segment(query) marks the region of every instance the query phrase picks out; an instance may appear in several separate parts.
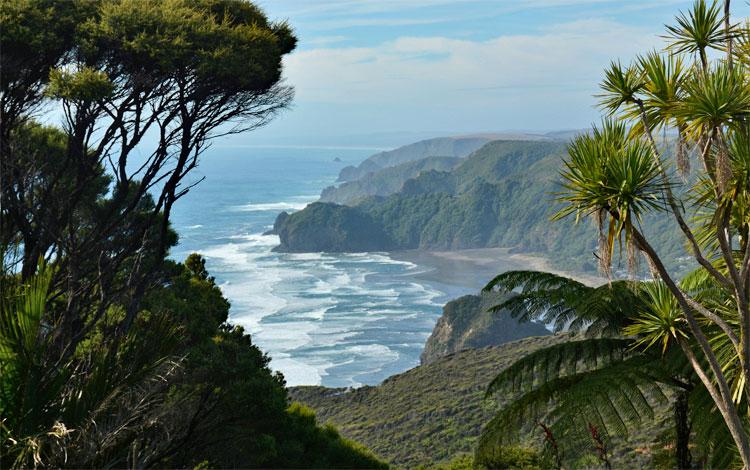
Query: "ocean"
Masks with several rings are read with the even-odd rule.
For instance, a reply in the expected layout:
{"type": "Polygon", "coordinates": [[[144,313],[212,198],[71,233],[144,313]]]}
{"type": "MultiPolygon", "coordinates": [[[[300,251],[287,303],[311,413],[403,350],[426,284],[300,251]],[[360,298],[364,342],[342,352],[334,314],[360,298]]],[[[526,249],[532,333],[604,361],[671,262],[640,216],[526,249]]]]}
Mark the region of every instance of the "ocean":
{"type": "Polygon", "coordinates": [[[271,368],[283,372],[288,385],[322,385],[332,387],[353,387],[378,384],[387,377],[418,365],[420,353],[447,299],[476,290],[463,285],[428,280],[420,275],[431,268],[383,253],[331,254],[324,253],[296,254],[273,253],[272,248],[278,244],[278,236],[264,235],[281,211],[293,212],[316,200],[323,188],[334,183],[340,169],[349,164],[355,164],[380,149],[350,148],[214,147],[205,154],[200,165],[191,176],[192,181],[205,178],[174,206],[172,222],[180,237],[179,245],[170,253],[174,259],[182,260],[191,252],[199,252],[207,259],[207,267],[231,303],[230,322],[243,326],[257,345],[271,357],[271,368]]]}

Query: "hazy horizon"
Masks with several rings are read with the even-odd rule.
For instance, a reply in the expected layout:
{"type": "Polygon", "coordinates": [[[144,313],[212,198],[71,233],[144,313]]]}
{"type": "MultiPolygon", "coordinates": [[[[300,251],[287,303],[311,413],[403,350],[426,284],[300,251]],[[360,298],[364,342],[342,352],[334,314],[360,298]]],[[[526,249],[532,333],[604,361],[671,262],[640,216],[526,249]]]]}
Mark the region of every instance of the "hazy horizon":
{"type": "MultiPolygon", "coordinates": [[[[613,0],[533,0],[517,1],[463,0],[410,0],[406,1],[342,0],[262,0],[258,2],[272,20],[288,20],[300,38],[297,49],[284,60],[284,78],[296,91],[293,107],[266,127],[250,134],[223,139],[216,146],[266,145],[373,146],[391,147],[431,137],[484,132],[518,132],[537,133],[582,129],[599,120],[595,97],[604,67],[613,59],[628,63],[639,54],[664,46],[664,24],[672,24],[678,11],[688,10],[693,0],[630,1],[625,3],[613,0]]],[[[749,17],[750,6],[739,2],[733,6],[735,18],[749,17]]]]}

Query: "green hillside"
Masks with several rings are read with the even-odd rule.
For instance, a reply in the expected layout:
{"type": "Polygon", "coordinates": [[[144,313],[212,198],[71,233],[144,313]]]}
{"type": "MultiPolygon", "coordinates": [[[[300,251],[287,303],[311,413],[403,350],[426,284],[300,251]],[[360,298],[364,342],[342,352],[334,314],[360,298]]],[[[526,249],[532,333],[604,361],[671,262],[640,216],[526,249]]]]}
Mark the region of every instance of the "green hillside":
{"type": "MultiPolygon", "coordinates": [[[[574,226],[572,221],[554,223],[549,220],[558,208],[553,195],[558,189],[558,174],[566,149],[566,143],[551,141],[492,141],[473,153],[450,171],[427,170],[404,182],[401,191],[386,197],[373,196],[360,201],[352,208],[349,219],[337,224],[337,240],[358,239],[356,244],[325,242],[320,234],[329,231],[328,222],[319,217],[321,209],[315,205],[293,214],[280,225],[281,251],[361,251],[358,247],[363,245],[376,246],[382,250],[417,249],[447,250],[488,247],[507,247],[517,251],[539,253],[566,270],[591,271],[596,269],[595,251],[597,234],[593,223],[585,220],[574,226]],[[351,232],[363,233],[355,221],[365,219],[383,229],[369,231],[365,234],[371,241],[366,244],[356,237],[345,235],[351,232]],[[311,233],[320,244],[298,236],[285,236],[291,234],[311,233]],[[284,226],[295,226],[296,230],[284,230],[284,226]]],[[[684,271],[679,259],[684,253],[676,227],[654,215],[643,224],[672,269],[684,271]]],[[[343,212],[331,206],[331,212],[343,212]]]]}
{"type": "Polygon", "coordinates": [[[346,182],[337,187],[333,186],[324,189],[320,198],[320,202],[332,202],[351,205],[369,196],[387,196],[400,191],[403,185],[407,180],[417,177],[423,172],[432,170],[441,171],[450,171],[462,161],[460,157],[441,157],[435,156],[408,162],[369,173],[354,181],[346,182]]]}
{"type": "Polygon", "coordinates": [[[464,157],[481,147],[492,139],[484,136],[468,137],[443,137],[423,140],[391,150],[378,153],[369,157],[357,166],[348,166],[341,170],[338,180],[343,182],[357,180],[371,172],[432,156],[464,157]]]}
{"type": "MultiPolygon", "coordinates": [[[[362,443],[386,461],[403,468],[413,468],[419,465],[430,465],[449,460],[462,453],[471,453],[483,425],[488,422],[497,406],[494,402],[483,399],[486,387],[496,374],[519,358],[539,348],[564,341],[570,336],[564,335],[527,338],[495,347],[465,350],[391,377],[378,386],[353,389],[333,389],[311,386],[289,388],[291,397],[313,408],[321,421],[335,425],[345,437],[362,443]]],[[[640,468],[650,463],[651,445],[656,441],[656,421],[652,428],[645,429],[641,435],[632,437],[630,443],[619,440],[613,443],[613,462],[622,468],[640,468]]],[[[528,439],[528,445],[540,445],[542,438],[541,434],[532,434],[528,439]]]]}

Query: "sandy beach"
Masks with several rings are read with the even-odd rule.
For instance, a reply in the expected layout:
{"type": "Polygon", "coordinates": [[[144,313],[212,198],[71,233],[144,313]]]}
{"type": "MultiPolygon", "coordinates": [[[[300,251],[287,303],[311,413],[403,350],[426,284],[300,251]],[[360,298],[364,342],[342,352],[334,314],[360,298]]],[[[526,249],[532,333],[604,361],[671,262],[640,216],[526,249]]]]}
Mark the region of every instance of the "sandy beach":
{"type": "Polygon", "coordinates": [[[451,251],[428,251],[414,250],[388,253],[392,258],[412,262],[423,268],[415,277],[440,287],[449,294],[460,295],[471,292],[477,292],[496,275],[510,270],[533,270],[550,272],[573,278],[587,285],[599,285],[606,282],[604,278],[589,273],[569,272],[553,268],[550,262],[543,257],[531,254],[510,253],[508,248],[482,248],[451,251]]]}

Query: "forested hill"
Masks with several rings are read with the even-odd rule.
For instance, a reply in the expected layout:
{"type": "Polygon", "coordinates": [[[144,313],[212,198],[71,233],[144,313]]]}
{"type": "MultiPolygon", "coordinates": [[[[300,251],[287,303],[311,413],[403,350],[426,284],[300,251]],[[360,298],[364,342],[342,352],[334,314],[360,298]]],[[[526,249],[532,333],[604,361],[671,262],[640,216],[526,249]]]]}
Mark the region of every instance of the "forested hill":
{"type": "MultiPolygon", "coordinates": [[[[327,251],[389,251],[405,249],[423,249],[446,250],[489,247],[507,247],[518,251],[542,253],[567,269],[594,270],[597,234],[593,224],[585,220],[575,226],[573,221],[551,222],[550,218],[558,208],[554,200],[554,193],[559,190],[558,182],[561,163],[566,151],[566,144],[561,141],[508,141],[498,140],[487,143],[449,171],[426,170],[405,181],[399,191],[386,197],[373,196],[361,198],[352,207],[328,203],[316,203],[287,217],[284,213],[276,227],[281,243],[277,251],[302,252],[327,251]],[[373,230],[361,230],[364,225],[373,230]]],[[[656,219],[645,225],[674,268],[678,268],[683,251],[675,230],[656,219]]],[[[375,179],[381,172],[369,176],[375,179]]]]}
{"type": "Polygon", "coordinates": [[[423,140],[388,151],[384,151],[371,156],[355,167],[349,166],[342,169],[337,180],[344,182],[357,180],[369,173],[408,162],[434,156],[465,157],[492,139],[486,136],[477,137],[445,137],[423,140]]]}
{"type": "Polygon", "coordinates": [[[321,194],[320,201],[352,205],[369,196],[387,196],[398,192],[406,181],[415,177],[423,172],[432,170],[443,171],[450,171],[463,161],[460,157],[435,157],[428,157],[404,163],[369,173],[356,180],[343,183],[337,187],[333,186],[325,188],[321,194]]]}

